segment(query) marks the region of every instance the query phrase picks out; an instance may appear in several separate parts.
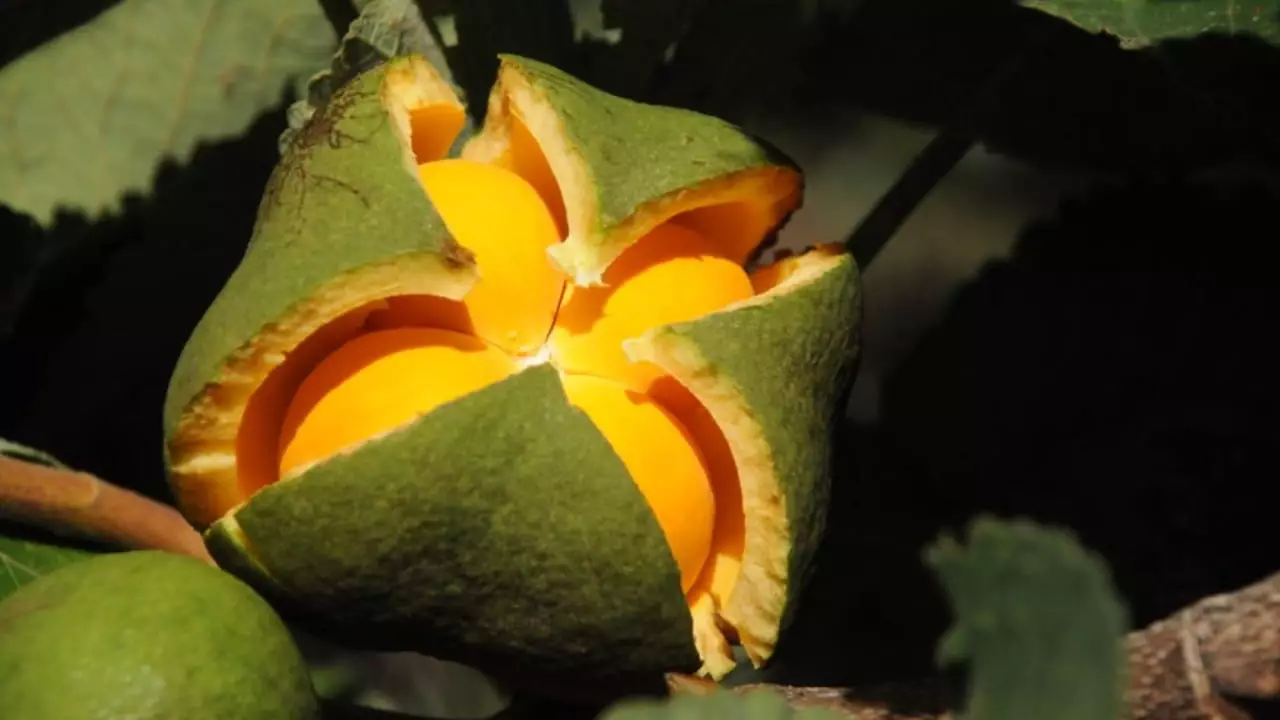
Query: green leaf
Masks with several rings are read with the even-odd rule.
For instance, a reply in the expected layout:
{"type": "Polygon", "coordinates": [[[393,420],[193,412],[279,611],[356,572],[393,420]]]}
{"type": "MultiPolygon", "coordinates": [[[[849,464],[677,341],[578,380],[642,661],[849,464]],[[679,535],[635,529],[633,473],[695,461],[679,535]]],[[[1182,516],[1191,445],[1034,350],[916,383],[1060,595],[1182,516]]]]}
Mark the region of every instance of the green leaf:
{"type": "Polygon", "coordinates": [[[1054,15],[1091,32],[1108,34],[1117,37],[1122,47],[1133,49],[1143,48],[1167,39],[1187,38],[1210,32],[1253,34],[1274,45],[1280,45],[1280,0],[1255,0],[1251,2],[1227,0],[1020,0],[1022,5],[1054,15]]]}
{"type": "Polygon", "coordinates": [[[66,466],[53,456],[43,451],[2,438],[0,438],[0,455],[53,468],[66,468],[66,466]]]}
{"type": "Polygon", "coordinates": [[[40,576],[57,569],[94,556],[95,552],[70,545],[59,545],[11,536],[4,532],[10,530],[0,523],[0,542],[0,600],[40,576]]]}
{"type": "Polygon", "coordinates": [[[185,0],[124,0],[90,22],[39,47],[0,70],[0,102],[6,134],[0,148],[0,200],[49,227],[58,208],[82,212],[92,218],[117,210],[126,194],[148,191],[159,164],[166,159],[187,162],[200,143],[230,138],[242,133],[263,111],[280,102],[287,83],[324,65],[333,50],[335,35],[316,0],[185,0]]]}
{"type": "Polygon", "coordinates": [[[356,3],[360,14],[352,21],[330,61],[328,68],[317,73],[309,79],[305,97],[291,105],[288,111],[289,128],[280,137],[281,152],[311,116],[326,103],[334,92],[358,74],[398,55],[417,54],[426,57],[447,81],[453,82],[452,73],[442,48],[442,41],[424,19],[415,0],[368,0],[356,3]]]}
{"type": "Polygon", "coordinates": [[[926,552],[927,561],[938,575],[951,603],[956,620],[937,649],[940,663],[968,660],[971,664],[966,720],[1093,720],[1122,717],[1123,659],[1121,641],[1127,625],[1127,612],[1112,585],[1105,562],[1083,548],[1069,532],[1041,527],[1027,521],[1003,521],[982,517],[971,523],[967,548],[944,536],[926,552]]]}
{"type": "Polygon", "coordinates": [[[757,690],[738,695],[723,689],[706,695],[683,694],[664,699],[631,699],[616,703],[599,716],[599,720],[841,720],[844,716],[831,710],[811,708],[807,709],[795,709],[780,695],[771,691],[757,690]]]}

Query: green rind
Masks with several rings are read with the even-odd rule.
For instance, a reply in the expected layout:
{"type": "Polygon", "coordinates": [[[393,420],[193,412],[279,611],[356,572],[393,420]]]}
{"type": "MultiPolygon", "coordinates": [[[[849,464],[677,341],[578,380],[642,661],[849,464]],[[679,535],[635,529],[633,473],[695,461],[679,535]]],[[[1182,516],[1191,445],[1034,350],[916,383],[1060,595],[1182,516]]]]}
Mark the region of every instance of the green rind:
{"type": "Polygon", "coordinates": [[[210,717],[243,720],[314,720],[320,716],[306,664],[283,622],[263,599],[234,577],[186,556],[152,551],[105,554],[39,577],[0,603],[0,716],[30,720],[67,720],[71,718],[128,718],[139,720],[210,717]]]}
{"type": "Polygon", "coordinates": [[[275,604],[291,602],[287,593],[261,564],[252,550],[248,548],[242,533],[234,521],[216,523],[208,527],[203,536],[204,542],[211,555],[222,569],[251,585],[275,604]]]}
{"type": "MultiPolygon", "coordinates": [[[[326,629],[380,650],[416,650],[469,663],[492,673],[527,681],[625,677],[696,669],[700,663],[692,642],[691,619],[676,566],[661,529],[624,466],[586,415],[568,405],[555,369],[542,364],[433,411],[410,426],[313,467],[300,476],[263,488],[233,515],[258,561],[306,614],[323,619],[326,629]]],[[[222,558],[235,544],[225,541],[213,548],[222,558]]],[[[211,534],[229,526],[226,518],[213,526],[211,534]]]]}
{"type": "Polygon", "coordinates": [[[405,159],[405,151],[395,124],[379,100],[388,74],[408,65],[410,58],[399,58],[369,70],[338,90],[324,108],[317,112],[294,139],[269,179],[247,253],[200,321],[182,352],[171,379],[164,409],[165,440],[173,437],[181,411],[219,372],[238,349],[324,285],[349,272],[402,255],[457,255],[457,248],[405,159]]]}
{"type": "Polygon", "coordinates": [[[597,233],[604,234],[631,218],[641,207],[657,198],[742,171],[773,166],[796,168],[793,162],[783,154],[725,120],[680,108],[642,103],[607,93],[545,63],[512,55],[501,55],[503,62],[515,67],[557,112],[568,144],[580,157],[593,178],[598,202],[597,233]]]}
{"type": "Polygon", "coordinates": [[[788,561],[788,600],[780,627],[788,625],[825,527],[834,437],[856,370],[860,343],[861,304],[860,273],[851,255],[844,254],[837,265],[812,281],[773,296],[767,303],[748,305],[661,329],[654,336],[676,338],[696,350],[714,374],[732,384],[763,431],[784,499],[791,534],[788,561]]]}

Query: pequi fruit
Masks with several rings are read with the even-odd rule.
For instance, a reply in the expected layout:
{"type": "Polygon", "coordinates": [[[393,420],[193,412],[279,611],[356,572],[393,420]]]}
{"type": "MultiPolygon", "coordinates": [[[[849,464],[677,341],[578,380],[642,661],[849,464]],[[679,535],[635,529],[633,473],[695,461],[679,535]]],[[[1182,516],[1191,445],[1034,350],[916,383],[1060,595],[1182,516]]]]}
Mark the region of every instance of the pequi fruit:
{"type": "Polygon", "coordinates": [[[195,329],[173,373],[165,410],[165,454],[174,494],[220,563],[327,633],[369,649],[418,649],[542,687],[696,670],[719,679],[734,666],[729,643],[739,643],[756,666],[766,662],[789,618],[823,529],[829,482],[830,432],[854,373],[860,312],[857,268],[843,249],[824,245],[749,272],[746,265],[801,201],[802,177],[788,160],[726,122],[684,110],[640,104],[603,93],[539,62],[504,55],[484,125],[456,157],[442,157],[463,122],[460,102],[421,57],[397,57],[343,86],[288,147],[269,183],[247,254],[195,329]]]}
{"type": "Polygon", "coordinates": [[[65,720],[73,717],[106,720],[169,720],[173,718],[235,718],[239,720],[312,720],[320,717],[307,666],[282,621],[265,601],[241,581],[198,560],[156,551],[131,551],[102,555],[60,568],[19,588],[0,604],[0,714],[25,720],[65,720]]]}

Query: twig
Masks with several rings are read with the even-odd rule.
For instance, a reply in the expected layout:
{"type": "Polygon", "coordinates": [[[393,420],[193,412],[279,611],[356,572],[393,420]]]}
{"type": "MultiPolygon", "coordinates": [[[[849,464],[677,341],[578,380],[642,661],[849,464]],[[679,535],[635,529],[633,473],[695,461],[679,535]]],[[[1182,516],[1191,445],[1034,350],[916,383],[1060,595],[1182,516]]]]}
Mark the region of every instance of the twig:
{"type": "Polygon", "coordinates": [[[1001,63],[979,85],[961,112],[938,132],[846,238],[845,244],[864,271],[921,202],[959,163],[978,142],[978,129],[988,114],[998,107],[997,101],[1009,81],[1022,67],[1028,53],[1043,39],[1041,33],[1033,30],[1028,32],[1001,63]]]}
{"type": "MultiPolygon", "coordinates": [[[[1122,644],[1127,655],[1126,712],[1123,720],[1251,720],[1252,716],[1227,696],[1263,700],[1280,700],[1280,572],[1239,590],[1207,597],[1162,620],[1127,635],[1122,644]]],[[[762,683],[736,687],[733,691],[743,693],[763,689],[779,692],[797,707],[825,707],[839,712],[851,720],[951,720],[957,700],[940,678],[920,682],[862,688],[783,686],[762,683]]],[[[707,692],[716,688],[713,683],[682,676],[672,676],[668,682],[674,692],[707,692]]]]}
{"type": "Polygon", "coordinates": [[[846,240],[846,245],[860,266],[865,270],[915,209],[941,180],[946,177],[975,144],[974,138],[943,130],[932,139],[856,227],[846,240]]]}
{"type": "Polygon", "coordinates": [[[1134,718],[1169,720],[1246,720],[1252,716],[1228,698],[1280,699],[1280,572],[1267,578],[1234,592],[1207,597],[1125,639],[1130,668],[1129,701],[1138,713],[1134,718]]]}
{"type": "Polygon", "coordinates": [[[105,542],[132,549],[159,549],[191,556],[214,564],[199,534],[174,508],[86,473],[48,467],[0,455],[0,517],[45,529],[58,534],[105,542]]]}

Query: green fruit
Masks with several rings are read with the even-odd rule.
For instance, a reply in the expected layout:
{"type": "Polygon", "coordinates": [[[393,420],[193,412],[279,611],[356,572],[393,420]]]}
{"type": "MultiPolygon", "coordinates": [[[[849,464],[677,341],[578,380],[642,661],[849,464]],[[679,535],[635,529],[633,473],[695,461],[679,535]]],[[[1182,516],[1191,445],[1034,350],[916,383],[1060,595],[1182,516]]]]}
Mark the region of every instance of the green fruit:
{"type": "Polygon", "coordinates": [[[421,57],[396,58],[353,79],[300,132],[272,177],[247,254],[190,337],[172,377],[165,411],[165,451],[172,488],[220,564],[331,636],[371,649],[422,651],[553,690],[685,670],[720,678],[734,666],[729,643],[738,641],[756,666],[766,663],[789,620],[823,530],[829,487],[830,425],[841,413],[857,360],[860,296],[858,268],[842,247],[821,246],[750,272],[744,267],[801,202],[802,176],[789,161],[731,124],[704,115],[615,98],[540,62],[504,55],[484,126],[456,159],[442,159],[461,117],[458,102],[421,57]]]}
{"type": "Polygon", "coordinates": [[[57,570],[26,584],[0,603],[0,715],[17,720],[172,720],[176,719],[305,720],[319,717],[307,667],[285,626],[269,605],[246,585],[227,574],[189,557],[151,551],[104,554],[57,570]]]}

